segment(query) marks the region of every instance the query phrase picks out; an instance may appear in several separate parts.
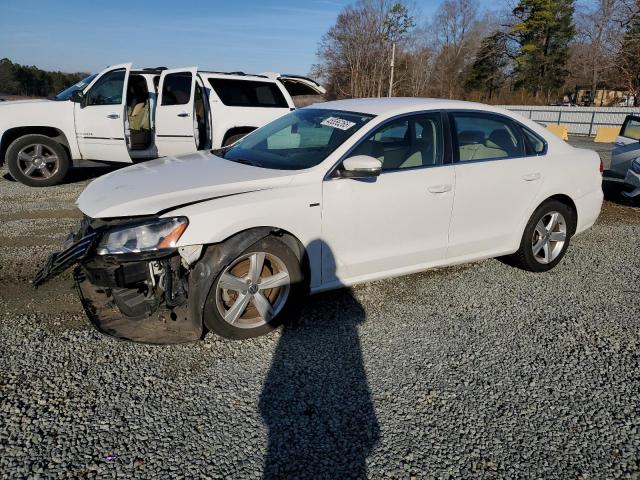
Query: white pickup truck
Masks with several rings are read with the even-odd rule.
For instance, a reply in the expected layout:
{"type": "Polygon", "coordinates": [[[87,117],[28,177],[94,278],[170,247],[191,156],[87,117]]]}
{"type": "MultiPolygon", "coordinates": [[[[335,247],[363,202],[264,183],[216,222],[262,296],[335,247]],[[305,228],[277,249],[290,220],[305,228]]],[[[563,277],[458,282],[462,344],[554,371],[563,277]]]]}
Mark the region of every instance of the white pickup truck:
{"type": "Polygon", "coordinates": [[[171,155],[187,154],[200,150],[216,148],[233,143],[246,134],[300,106],[316,101],[326,91],[317,83],[307,77],[269,73],[250,75],[239,72],[224,73],[198,70],[197,67],[169,69],[162,68],[133,70],[130,63],[112,66],[79,82],[51,99],[1,102],[0,107],[0,165],[5,162],[13,178],[29,186],[51,186],[62,181],[70,166],[101,164],[105,162],[125,164],[171,155]]]}

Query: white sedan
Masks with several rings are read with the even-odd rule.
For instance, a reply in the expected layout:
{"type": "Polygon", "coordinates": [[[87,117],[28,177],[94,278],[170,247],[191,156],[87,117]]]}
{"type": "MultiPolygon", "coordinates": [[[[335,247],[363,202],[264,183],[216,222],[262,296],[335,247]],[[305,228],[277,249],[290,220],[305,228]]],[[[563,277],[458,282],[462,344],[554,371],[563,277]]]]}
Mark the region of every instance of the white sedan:
{"type": "Polygon", "coordinates": [[[208,330],[229,338],[249,338],[270,332],[289,314],[295,301],[304,295],[372,280],[494,257],[507,257],[512,264],[536,273],[554,268],[566,253],[571,237],[594,225],[603,202],[601,161],[596,152],[571,147],[533,122],[505,110],[475,103],[410,98],[338,100],[297,110],[253,132],[235,145],[215,151],[153,161],[116,171],[93,181],[81,195],[77,204],[86,217],[64,251],[53,255],[34,281],[36,285],[77,262],[75,275],[87,315],[102,332],[133,340],[160,343],[198,339],[208,330]]]}

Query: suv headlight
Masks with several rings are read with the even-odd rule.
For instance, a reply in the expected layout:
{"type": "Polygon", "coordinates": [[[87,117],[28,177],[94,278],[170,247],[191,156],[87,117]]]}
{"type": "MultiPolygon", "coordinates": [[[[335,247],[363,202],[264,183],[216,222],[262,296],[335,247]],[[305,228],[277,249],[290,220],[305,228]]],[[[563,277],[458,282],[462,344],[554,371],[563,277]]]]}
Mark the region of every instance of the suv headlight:
{"type": "Polygon", "coordinates": [[[124,225],[108,230],[98,245],[97,255],[111,255],[146,252],[170,250],[174,248],[176,243],[182,235],[188,224],[187,218],[182,217],[164,218],[142,223],[124,225]]]}
{"type": "Polygon", "coordinates": [[[636,158],[636,160],[635,158],[631,164],[631,170],[635,173],[640,174],[640,157],[636,158]]]}

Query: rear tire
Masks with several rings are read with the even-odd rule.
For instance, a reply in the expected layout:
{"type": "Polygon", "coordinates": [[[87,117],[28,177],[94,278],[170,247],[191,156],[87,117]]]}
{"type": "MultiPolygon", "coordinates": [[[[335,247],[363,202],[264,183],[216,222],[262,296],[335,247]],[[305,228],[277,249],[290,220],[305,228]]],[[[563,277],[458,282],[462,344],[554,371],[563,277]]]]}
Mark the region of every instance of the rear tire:
{"type": "Polygon", "coordinates": [[[566,205],[556,200],[548,200],[539,206],[532,215],[523,233],[519,250],[507,259],[507,263],[522,269],[534,272],[544,272],[552,269],[561,261],[565,254],[569,245],[571,236],[575,230],[575,213],[566,205]]]}
{"type": "Polygon", "coordinates": [[[231,135],[225,139],[223,143],[223,147],[225,147],[233,144],[248,134],[249,132],[245,133],[243,133],[231,135]]]}
{"type": "Polygon", "coordinates": [[[34,187],[42,187],[55,185],[61,182],[65,177],[70,165],[69,157],[64,147],[53,139],[44,135],[33,134],[21,137],[13,141],[7,149],[6,157],[8,169],[13,178],[23,184],[34,187]]]}
{"type": "Polygon", "coordinates": [[[270,236],[258,241],[244,251],[237,253],[229,264],[223,266],[217,275],[207,296],[203,314],[203,320],[206,327],[218,335],[230,339],[244,339],[256,337],[269,333],[278,327],[295,309],[297,301],[304,293],[303,276],[300,261],[290,248],[277,238],[270,236]]]}

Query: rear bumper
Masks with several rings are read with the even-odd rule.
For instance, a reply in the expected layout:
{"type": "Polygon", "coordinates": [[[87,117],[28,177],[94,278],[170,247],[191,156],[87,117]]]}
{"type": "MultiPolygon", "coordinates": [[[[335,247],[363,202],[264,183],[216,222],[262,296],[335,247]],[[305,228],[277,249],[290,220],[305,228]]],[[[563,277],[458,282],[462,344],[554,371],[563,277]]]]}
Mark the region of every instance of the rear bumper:
{"type": "Polygon", "coordinates": [[[590,228],[596,221],[600,214],[604,197],[602,189],[599,188],[583,196],[576,200],[576,204],[578,220],[577,228],[575,233],[578,234],[590,228]]]}

